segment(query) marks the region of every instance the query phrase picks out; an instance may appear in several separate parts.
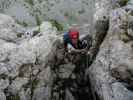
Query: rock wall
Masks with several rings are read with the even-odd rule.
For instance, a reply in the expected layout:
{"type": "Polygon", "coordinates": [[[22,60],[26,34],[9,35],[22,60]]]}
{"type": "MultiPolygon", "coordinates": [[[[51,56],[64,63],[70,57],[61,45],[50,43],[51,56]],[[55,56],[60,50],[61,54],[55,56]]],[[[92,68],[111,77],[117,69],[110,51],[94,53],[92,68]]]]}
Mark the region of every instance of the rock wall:
{"type": "MultiPolygon", "coordinates": [[[[6,15],[0,14],[0,79],[0,100],[82,100],[80,99],[89,100],[132,100],[133,96],[133,89],[132,87],[133,83],[132,79],[133,71],[132,67],[133,49],[133,31],[132,26],[133,16],[132,11],[133,13],[132,4],[129,2],[126,6],[127,0],[96,0],[96,12],[94,16],[94,22],[95,24],[93,32],[93,39],[91,47],[88,50],[90,55],[82,54],[69,53],[69,54],[64,51],[62,40],[60,34],[58,34],[57,29],[48,22],[43,22],[41,25],[31,29],[32,33],[24,33],[25,29],[20,26],[10,17],[6,15]]],[[[32,6],[39,7],[33,4],[35,3],[38,4],[43,2],[39,0],[39,1],[26,0],[25,5],[33,5],[27,9],[32,9],[32,6]]],[[[10,7],[7,1],[5,7],[6,9],[2,9],[3,13],[6,10],[8,11],[10,7]]],[[[92,39],[88,34],[85,38],[88,42],[92,39]]],[[[24,3],[23,1],[19,1],[15,0],[18,7],[18,2],[24,3]]],[[[12,6],[14,5],[13,1],[10,1],[12,6]]],[[[32,24],[35,23],[31,20],[32,24]]]]}
{"type": "Polygon", "coordinates": [[[0,0],[0,12],[4,13],[11,16],[15,19],[17,20],[17,22],[25,26],[29,26],[39,24],[41,24],[39,23],[45,20],[52,20],[50,19],[56,20],[60,22],[65,26],[66,26],[69,24],[81,24],[79,25],[90,22],[91,23],[93,17],[94,7],[94,1],[90,0],[54,0],[0,0]]]}
{"type": "Polygon", "coordinates": [[[14,20],[10,17],[6,15],[0,14],[0,20],[1,18],[0,25],[0,88],[0,100],[36,100],[34,99],[41,100],[49,100],[50,98],[51,86],[52,82],[51,80],[53,79],[50,66],[46,66],[47,62],[47,57],[51,50],[53,44],[58,38],[59,40],[59,36],[56,35],[57,33],[55,29],[49,22],[45,22],[40,26],[40,30],[41,32],[34,36],[29,37],[27,34],[25,35],[21,33],[21,34],[14,31],[15,29],[16,24],[14,20]]]}
{"type": "MultiPolygon", "coordinates": [[[[93,97],[91,93],[91,90],[88,84],[90,84],[89,80],[87,80],[85,73],[85,71],[87,68],[89,64],[89,58],[90,57],[85,54],[79,53],[80,54],[71,53],[67,53],[65,52],[61,37],[58,33],[55,27],[52,26],[51,23],[47,22],[43,22],[39,28],[33,28],[33,31],[37,31],[36,35],[34,32],[27,34],[29,33],[23,33],[16,31],[18,30],[22,28],[23,27],[18,26],[12,18],[6,15],[0,14],[0,18],[2,19],[0,22],[0,44],[1,42],[0,49],[0,91],[1,95],[0,96],[0,100],[82,100],[80,99],[89,100],[93,100],[93,97]]],[[[89,35],[84,38],[89,42],[92,39],[89,35]]]]}
{"type": "Polygon", "coordinates": [[[96,25],[96,34],[95,36],[98,36],[95,41],[97,42],[99,41],[98,37],[101,37],[101,35],[105,34],[105,36],[101,45],[98,51],[99,51],[96,57],[96,58],[86,73],[88,73],[89,77],[92,87],[95,100],[132,100],[133,93],[132,88],[132,61],[132,35],[132,28],[130,27],[132,22],[132,11],[131,6],[129,9],[129,5],[126,4],[127,1],[121,0],[101,0],[103,1],[99,1],[97,5],[100,5],[95,15],[96,15],[96,21],[95,19],[96,25]],[[97,24],[98,21],[103,19],[104,17],[108,19],[109,22],[107,31],[102,32],[104,31],[97,31],[97,30],[101,29],[103,30],[103,28],[101,28],[101,24],[97,24]]]}

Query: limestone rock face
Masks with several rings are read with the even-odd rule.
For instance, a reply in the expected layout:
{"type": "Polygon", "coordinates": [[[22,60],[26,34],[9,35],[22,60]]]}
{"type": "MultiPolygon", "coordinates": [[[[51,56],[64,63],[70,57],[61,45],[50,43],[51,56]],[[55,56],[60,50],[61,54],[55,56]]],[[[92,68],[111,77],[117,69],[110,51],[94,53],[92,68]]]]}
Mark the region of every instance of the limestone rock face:
{"type": "Polygon", "coordinates": [[[94,15],[94,22],[96,19],[96,21],[103,18],[103,16],[106,16],[108,19],[110,12],[111,11],[114,9],[116,9],[116,8],[125,6],[128,2],[129,1],[131,0],[96,0],[95,3],[96,10],[94,11],[96,11],[94,15]]]}
{"type": "Polygon", "coordinates": [[[24,26],[31,26],[41,24],[39,23],[45,20],[43,19],[48,20],[52,20],[50,19],[56,20],[60,22],[64,22],[63,25],[67,26],[67,24],[71,24],[75,23],[80,24],[86,23],[92,21],[94,9],[94,1],[90,0],[83,0],[85,1],[77,0],[67,0],[69,1],[63,0],[51,0],[53,1],[47,0],[5,0],[1,0],[0,3],[0,13],[3,13],[12,16],[16,19],[18,23],[24,26]],[[90,9],[92,10],[87,10],[90,9]]]}
{"type": "Polygon", "coordinates": [[[0,22],[0,88],[0,95],[1,93],[0,98],[2,100],[15,100],[19,98],[21,100],[30,100],[34,98],[35,100],[39,95],[40,99],[40,100],[44,100],[45,97],[46,99],[45,100],[49,100],[50,96],[48,91],[50,91],[50,85],[52,77],[52,75],[51,70],[49,66],[46,66],[47,61],[47,57],[51,50],[52,46],[55,41],[55,40],[59,39],[59,36],[55,35],[57,34],[55,27],[54,29],[51,24],[47,22],[43,22],[45,23],[40,26],[41,34],[33,37],[26,37],[20,36],[22,37],[17,37],[17,33],[14,28],[16,24],[14,20],[10,17],[6,15],[0,14],[1,21],[0,22]],[[46,95],[43,94],[46,93],[46,95]]]}
{"type": "Polygon", "coordinates": [[[0,20],[1,18],[0,27],[0,38],[5,40],[12,41],[16,39],[17,38],[17,34],[11,30],[15,27],[15,21],[10,17],[6,15],[2,14],[0,14],[0,20]]]}
{"type": "MultiPolygon", "coordinates": [[[[84,73],[87,67],[87,56],[84,54],[79,53],[79,54],[70,54],[65,52],[64,47],[61,36],[57,33],[57,29],[50,24],[52,23],[46,22],[42,22],[42,24],[41,25],[30,30],[31,32],[20,31],[23,33],[19,33],[18,28],[21,29],[21,27],[18,27],[14,20],[10,17],[6,15],[0,14],[0,18],[4,19],[0,21],[0,25],[2,31],[3,29],[8,30],[6,35],[5,33],[0,31],[0,100],[79,100],[84,97],[84,100],[87,100],[92,98],[89,86],[88,87],[89,82],[85,77],[84,73]],[[35,35],[33,31],[38,31],[35,35]],[[16,28],[12,27],[12,23],[14,27],[16,28]]],[[[86,40],[89,41],[92,39],[87,37],[86,40]]]]}
{"type": "Polygon", "coordinates": [[[90,70],[86,73],[90,74],[90,78],[92,86],[92,87],[94,90],[94,94],[96,98],[96,99],[105,100],[132,100],[133,95],[132,86],[132,78],[133,71],[132,67],[133,63],[132,59],[133,53],[133,46],[132,29],[130,26],[132,22],[132,16],[130,12],[132,12],[132,9],[126,10],[124,6],[123,8],[115,8],[108,12],[110,14],[106,16],[109,16],[109,28],[106,32],[107,35],[103,41],[102,45],[101,45],[98,53],[95,60],[89,69],[90,70]]]}

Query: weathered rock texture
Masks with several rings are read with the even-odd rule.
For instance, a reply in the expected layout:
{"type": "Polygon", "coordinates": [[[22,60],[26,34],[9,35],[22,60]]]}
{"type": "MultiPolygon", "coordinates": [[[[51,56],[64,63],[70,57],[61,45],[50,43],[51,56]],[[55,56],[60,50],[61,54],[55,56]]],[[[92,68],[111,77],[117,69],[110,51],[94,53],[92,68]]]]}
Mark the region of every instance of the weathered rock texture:
{"type": "Polygon", "coordinates": [[[25,26],[30,25],[34,25],[38,24],[43,21],[45,20],[49,20],[53,19],[58,21],[60,22],[64,22],[64,24],[62,23],[64,25],[76,23],[79,24],[83,23],[81,24],[87,23],[92,21],[93,15],[94,1],[90,0],[54,0],[0,0],[0,12],[1,12],[14,17],[17,21],[19,23],[25,26]],[[90,9],[92,10],[87,10],[90,9]]]}
{"type": "Polygon", "coordinates": [[[103,34],[107,34],[103,41],[102,45],[101,45],[98,53],[95,60],[87,72],[89,76],[93,91],[93,94],[96,100],[132,100],[133,96],[132,86],[133,86],[132,81],[133,83],[132,77],[133,73],[132,69],[133,63],[132,59],[133,53],[133,44],[132,31],[131,24],[133,20],[132,9],[127,9],[126,3],[121,3],[125,0],[102,0],[104,1],[99,1],[99,6],[105,4],[104,10],[102,6],[98,9],[96,23],[100,20],[105,17],[108,18],[109,22],[108,27],[109,29],[103,32],[101,32],[103,29],[99,33],[99,29],[101,29],[101,25],[96,24],[96,36],[100,36],[95,38],[97,43],[99,41],[99,37],[103,34]],[[100,14],[99,11],[101,11],[105,14],[100,14]],[[113,3],[113,2],[117,1],[117,3],[113,3]],[[105,6],[106,2],[108,2],[107,6],[106,4],[105,6]],[[113,5],[116,4],[118,5],[113,5]]]}
{"type": "Polygon", "coordinates": [[[0,15],[0,20],[1,18],[0,25],[0,91],[1,95],[0,96],[0,100],[36,100],[34,99],[41,100],[49,100],[50,96],[52,80],[52,75],[50,66],[46,66],[47,62],[47,57],[51,50],[53,43],[60,37],[57,37],[57,33],[54,27],[48,22],[44,22],[40,27],[40,29],[41,33],[37,33],[39,34],[35,36],[34,37],[25,35],[26,36],[23,36],[24,34],[17,33],[13,30],[16,25],[14,21],[11,17],[1,14],[0,15]]]}
{"type": "MultiPolygon", "coordinates": [[[[88,84],[90,84],[86,77],[85,76],[85,71],[87,68],[89,64],[87,55],[79,53],[79,54],[72,53],[69,54],[65,52],[63,44],[60,37],[57,33],[56,28],[52,26],[49,22],[43,22],[39,28],[33,28],[33,31],[40,31],[40,33],[33,34],[35,32],[27,33],[16,32],[16,29],[20,28],[21,29],[22,28],[15,25],[17,25],[14,20],[10,17],[6,15],[0,14],[1,21],[0,22],[0,45],[0,91],[1,95],[0,96],[0,100],[80,100],[84,98],[84,100],[91,100],[93,99],[90,88],[88,84]]],[[[89,42],[92,39],[88,36],[84,38],[89,42]]]]}
{"type": "MultiPolygon", "coordinates": [[[[22,27],[15,23],[15,21],[10,17],[6,15],[0,14],[0,78],[0,100],[83,100],[132,100],[133,96],[133,67],[132,69],[133,61],[133,22],[133,17],[131,5],[126,6],[127,0],[96,0],[96,12],[94,18],[95,25],[94,30],[92,45],[90,49],[87,49],[91,52],[89,56],[83,53],[77,53],[79,54],[71,53],[66,53],[64,50],[62,41],[59,34],[57,33],[57,29],[48,22],[43,22],[41,25],[30,30],[32,33],[24,33],[25,29],[22,29],[22,27]]],[[[89,42],[91,39],[88,35],[84,38],[89,42]]],[[[29,3],[33,5],[35,1],[31,2],[29,3]]]]}

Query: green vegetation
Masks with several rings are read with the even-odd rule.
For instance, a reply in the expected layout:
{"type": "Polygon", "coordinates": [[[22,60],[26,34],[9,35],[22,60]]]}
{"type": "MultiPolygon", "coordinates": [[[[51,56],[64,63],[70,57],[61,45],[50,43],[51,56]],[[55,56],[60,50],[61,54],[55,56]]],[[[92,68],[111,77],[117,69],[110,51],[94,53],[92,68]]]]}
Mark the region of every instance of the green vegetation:
{"type": "Polygon", "coordinates": [[[23,21],[24,22],[21,22],[17,20],[17,22],[16,20],[17,24],[24,26],[22,27],[27,27],[29,25],[27,23],[23,21]]]}
{"type": "Polygon", "coordinates": [[[80,14],[81,14],[85,13],[85,9],[82,8],[80,11],[77,12],[80,14]]]}
{"type": "Polygon", "coordinates": [[[39,80],[35,79],[32,81],[32,89],[34,90],[37,86],[39,82],[39,80]]]}
{"type": "Polygon", "coordinates": [[[120,35],[120,39],[126,43],[126,42],[130,41],[130,39],[128,35],[126,34],[128,33],[121,33],[120,35]]]}
{"type": "Polygon", "coordinates": [[[38,0],[40,4],[41,2],[42,4],[42,0],[38,0]]]}
{"type": "Polygon", "coordinates": [[[39,82],[39,79],[38,81],[35,77],[35,79],[31,80],[31,99],[33,97],[34,91],[37,86],[39,82]]]}
{"type": "Polygon", "coordinates": [[[34,1],[32,0],[25,0],[25,2],[26,2],[30,5],[34,5],[34,1]]]}
{"type": "Polygon", "coordinates": [[[41,21],[38,15],[35,15],[36,23],[39,27],[41,25],[41,21]]]}
{"type": "Polygon", "coordinates": [[[63,25],[58,22],[59,21],[54,20],[50,20],[50,21],[54,27],[56,27],[58,31],[63,31],[64,30],[63,25]]]}
{"type": "Polygon", "coordinates": [[[129,0],[120,0],[119,2],[120,6],[125,6],[129,0]]]}
{"type": "Polygon", "coordinates": [[[20,100],[20,98],[19,94],[15,94],[17,95],[10,95],[5,98],[8,100],[20,100]]]}
{"type": "Polygon", "coordinates": [[[129,39],[127,35],[123,34],[120,36],[120,37],[122,41],[127,42],[129,39]]]}
{"type": "Polygon", "coordinates": [[[21,36],[25,33],[17,33],[17,36],[18,38],[23,37],[21,36]]]}
{"type": "Polygon", "coordinates": [[[29,81],[27,84],[23,85],[23,87],[26,91],[27,88],[31,88],[32,93],[37,86],[39,82],[39,80],[35,78],[36,79],[30,80],[29,81]]]}

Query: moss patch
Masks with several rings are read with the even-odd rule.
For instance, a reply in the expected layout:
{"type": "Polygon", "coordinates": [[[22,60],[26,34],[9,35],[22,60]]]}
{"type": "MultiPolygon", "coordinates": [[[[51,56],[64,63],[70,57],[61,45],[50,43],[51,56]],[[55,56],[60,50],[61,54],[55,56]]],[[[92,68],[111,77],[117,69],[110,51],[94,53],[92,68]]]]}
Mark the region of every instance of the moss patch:
{"type": "Polygon", "coordinates": [[[27,23],[23,21],[24,22],[21,22],[17,20],[17,22],[16,20],[17,24],[24,26],[22,27],[27,27],[29,25],[27,23]]]}
{"type": "Polygon", "coordinates": [[[41,25],[41,21],[38,15],[35,16],[36,22],[36,23],[39,27],[41,25]]]}
{"type": "Polygon", "coordinates": [[[24,1],[30,5],[34,5],[34,4],[33,0],[26,0],[24,1]]]}
{"type": "Polygon", "coordinates": [[[120,6],[125,6],[129,0],[120,0],[119,3],[120,6]]]}
{"type": "Polygon", "coordinates": [[[127,34],[128,33],[121,33],[120,35],[120,39],[125,42],[127,42],[131,40],[127,34]]]}
{"type": "Polygon", "coordinates": [[[21,35],[24,35],[24,33],[17,33],[17,37],[19,38],[23,36],[21,35]]]}
{"type": "Polygon", "coordinates": [[[85,9],[82,8],[80,11],[77,12],[80,14],[81,14],[85,13],[85,9]]]}
{"type": "Polygon", "coordinates": [[[32,82],[33,91],[35,88],[36,88],[39,82],[39,80],[38,79],[34,79],[32,82]]]}
{"type": "Polygon", "coordinates": [[[62,27],[64,26],[57,21],[55,20],[50,20],[50,21],[54,27],[56,27],[58,31],[63,31],[64,28],[62,27]]]}

